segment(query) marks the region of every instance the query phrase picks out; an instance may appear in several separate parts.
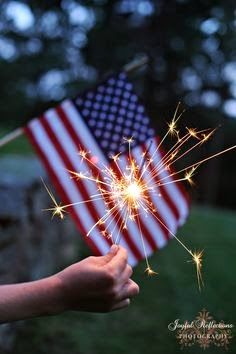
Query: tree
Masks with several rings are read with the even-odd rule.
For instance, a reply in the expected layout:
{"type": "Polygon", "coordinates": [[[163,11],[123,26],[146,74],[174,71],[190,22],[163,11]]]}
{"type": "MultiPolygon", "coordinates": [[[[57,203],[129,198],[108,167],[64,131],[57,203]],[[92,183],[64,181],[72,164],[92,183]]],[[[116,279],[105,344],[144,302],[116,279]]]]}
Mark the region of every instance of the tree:
{"type": "MultiPolygon", "coordinates": [[[[234,2],[230,1],[158,0],[117,0],[113,1],[97,0],[84,1],[68,0],[44,2],[36,0],[30,2],[3,0],[0,4],[0,72],[1,88],[0,105],[1,123],[10,129],[22,124],[45,109],[66,97],[75,95],[86,87],[91,85],[108,71],[116,70],[129,61],[137,54],[146,53],[150,56],[150,66],[135,83],[138,91],[142,95],[155,126],[161,133],[166,127],[165,122],[172,114],[180,99],[189,109],[183,120],[183,127],[187,121],[188,125],[204,128],[224,122],[222,146],[234,143],[235,122],[229,117],[236,117],[236,70],[235,59],[236,53],[234,48],[235,36],[234,2]]],[[[221,167],[228,179],[233,172],[228,163],[230,156],[226,156],[221,167]]],[[[212,171],[213,176],[219,173],[219,168],[213,164],[212,171]]],[[[224,193],[231,195],[229,188],[221,183],[224,193]]],[[[209,192],[208,199],[219,201],[220,196],[213,196],[209,192]]],[[[204,179],[198,181],[202,189],[204,179]]]]}

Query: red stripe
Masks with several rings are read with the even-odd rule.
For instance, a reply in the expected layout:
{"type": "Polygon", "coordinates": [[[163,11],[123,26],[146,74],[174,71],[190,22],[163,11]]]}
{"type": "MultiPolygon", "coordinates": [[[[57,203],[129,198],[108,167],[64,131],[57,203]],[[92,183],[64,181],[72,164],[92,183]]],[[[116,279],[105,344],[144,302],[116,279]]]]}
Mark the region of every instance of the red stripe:
{"type": "MultiPolygon", "coordinates": [[[[184,183],[179,182],[175,182],[175,185],[177,189],[178,189],[181,194],[183,198],[186,202],[188,207],[190,207],[191,200],[190,197],[189,193],[188,193],[183,184],[184,183]]],[[[162,159],[164,158],[166,154],[165,150],[161,147],[159,147],[158,152],[159,152],[162,159]]],[[[176,172],[173,167],[170,167],[170,174],[175,173],[175,179],[179,179],[179,175],[176,172]]],[[[155,139],[158,147],[158,145],[160,140],[157,136],[155,139]]]]}
{"type": "MultiPolygon", "coordinates": [[[[169,240],[170,236],[169,238],[169,234],[165,227],[164,226],[154,218],[154,219],[158,224],[158,225],[161,229],[164,236],[166,240],[169,240]]],[[[154,214],[155,215],[157,216],[159,220],[160,220],[165,224],[157,210],[156,210],[154,214]]],[[[152,200],[150,193],[148,193],[149,199],[150,200],[152,200]]],[[[145,236],[146,238],[146,233],[145,236]]],[[[150,236],[152,237],[151,234],[150,236]]]]}
{"type": "MultiPolygon", "coordinates": [[[[161,228],[166,240],[169,240],[170,238],[170,234],[168,230],[169,228],[166,224],[165,220],[163,218],[158,211],[158,205],[154,204],[155,208],[155,210],[154,214],[156,217],[157,218],[156,223],[157,221],[160,228],[161,228]]],[[[152,168],[152,165],[150,163],[149,170],[153,169],[152,168]]],[[[152,201],[152,197],[150,193],[149,192],[149,197],[152,201]]],[[[144,152],[146,151],[144,147],[142,145],[142,148],[144,152]]],[[[176,222],[174,215],[173,214],[173,218],[175,221],[176,222]]],[[[173,232],[174,231],[170,229],[170,231],[171,231],[173,232]]],[[[151,155],[150,156],[151,158],[151,155]]],[[[158,183],[158,180],[157,181],[158,183]]],[[[166,200],[165,201],[166,203],[166,200]]]]}
{"type": "MultiPolygon", "coordinates": [[[[77,167],[73,165],[59,141],[57,137],[51,127],[47,121],[43,116],[41,119],[41,123],[46,133],[58,152],[65,165],[68,170],[75,171],[77,167]]],[[[83,200],[87,200],[91,198],[90,197],[82,181],[77,181],[73,178],[72,181],[80,193],[82,194],[83,200]]],[[[93,203],[90,203],[89,208],[89,212],[92,217],[94,221],[94,225],[100,218],[96,207],[93,203]]],[[[106,241],[110,246],[112,245],[112,241],[108,238],[104,238],[106,241]]],[[[101,233],[104,230],[98,225],[97,226],[101,233]]],[[[68,178],[70,178],[69,174],[68,173],[68,178]]]]}
{"type": "MultiPolygon", "coordinates": [[[[161,196],[162,196],[166,203],[169,207],[173,213],[175,220],[177,221],[179,220],[181,216],[179,211],[175,204],[169,196],[168,192],[166,190],[165,186],[159,186],[161,196]]],[[[157,170],[157,175],[154,179],[157,184],[159,181],[158,177],[159,175],[157,170]]],[[[152,169],[156,167],[151,162],[150,166],[152,169]]]]}
{"type": "MultiPolygon", "coordinates": [[[[165,186],[158,186],[158,187],[163,198],[163,199],[168,206],[171,210],[174,215],[175,221],[177,222],[180,218],[180,213],[176,205],[169,196],[168,192],[166,190],[165,186]]],[[[160,179],[161,177],[156,169],[155,168],[155,166],[153,162],[151,162],[150,165],[150,170],[151,170],[155,169],[156,173],[157,173],[156,177],[154,179],[156,183],[159,183],[158,175],[160,179]]],[[[142,146],[142,147],[143,152],[147,151],[146,150],[144,146],[142,146]]],[[[151,155],[150,153],[150,157],[152,157],[151,155]]],[[[160,161],[156,162],[159,163],[159,162],[160,161]]]]}
{"type": "MultiPolygon", "coordinates": [[[[158,212],[157,209],[155,213],[157,217],[160,221],[160,226],[164,231],[165,229],[165,233],[169,236],[167,237],[170,238],[170,234],[166,228],[162,225],[162,222],[165,226],[166,224],[161,216],[158,212]]],[[[143,151],[146,151],[146,147],[144,146],[142,146],[143,151]]],[[[156,138],[157,144],[158,147],[158,137],[156,138]]],[[[163,155],[160,153],[161,160],[163,157],[163,155]]],[[[153,157],[151,153],[150,152],[150,157],[153,157]]],[[[154,167],[152,163],[150,165],[152,169],[152,165],[154,167]]],[[[175,182],[176,187],[178,188],[178,187],[175,182]]],[[[158,152],[160,152],[159,149],[158,148],[158,152]]],[[[170,201],[169,195],[168,198],[170,201]]],[[[157,178],[157,182],[159,182],[158,180],[157,178]]],[[[180,190],[179,192],[182,194],[180,190]]],[[[171,203],[172,204],[173,204],[172,200],[171,203]]],[[[184,195],[183,198],[185,199],[184,195]]],[[[180,182],[179,185],[181,185],[180,182]]],[[[170,230],[171,231],[173,232],[174,231],[170,230]]],[[[163,185],[162,187],[164,187],[163,185]]]]}
{"type": "MultiPolygon", "coordinates": [[[[146,227],[145,225],[139,217],[140,226],[141,230],[143,236],[149,244],[151,248],[153,251],[158,249],[158,247],[155,241],[149,231],[146,227]]],[[[118,168],[115,163],[112,166],[112,167],[115,171],[120,178],[121,176],[121,174],[118,168]]]]}
{"type": "MultiPolygon", "coordinates": [[[[79,150],[80,148],[81,150],[82,144],[78,142],[78,137],[73,127],[70,122],[69,122],[65,113],[62,107],[58,106],[56,109],[58,114],[63,122],[71,137],[79,150]]],[[[156,241],[155,241],[143,222],[140,220],[142,232],[146,239],[152,249],[152,250],[156,250],[157,246],[156,241]]],[[[175,205],[172,201],[162,186],[161,191],[163,195],[163,196],[167,202],[171,207],[171,209],[173,212],[176,218],[179,218],[179,212],[175,205]]],[[[130,247],[135,253],[136,258],[137,257],[139,252],[128,232],[124,231],[125,235],[124,236],[130,247]],[[136,249],[135,251],[134,247],[135,245],[136,249]]],[[[161,223],[158,223],[166,239],[169,240],[169,233],[164,227],[161,223]]],[[[164,223],[164,222],[159,213],[156,212],[158,218],[164,223]]],[[[119,171],[114,164],[113,168],[115,168],[117,173],[119,173],[119,171]]],[[[100,171],[96,170],[96,174],[98,172],[100,176],[100,171]]],[[[93,173],[95,172],[94,170],[93,173]]]]}
{"type": "MultiPolygon", "coordinates": [[[[79,151],[81,149],[85,149],[83,143],[80,139],[80,138],[75,131],[73,127],[68,119],[66,114],[61,106],[57,108],[57,112],[58,116],[60,116],[62,122],[70,135],[70,136],[77,147],[79,151]]],[[[143,256],[138,249],[130,236],[127,230],[122,230],[121,234],[123,238],[124,238],[133,254],[136,259],[139,260],[143,259],[143,256]]],[[[94,176],[99,176],[99,180],[104,180],[99,169],[92,165],[91,164],[90,168],[94,176]]],[[[115,218],[114,216],[114,220],[120,228],[122,226],[122,222],[120,217],[120,213],[119,212],[115,218]]],[[[109,190],[104,186],[103,185],[104,189],[109,190]]]]}
{"type": "MultiPolygon", "coordinates": [[[[64,204],[69,204],[72,202],[71,201],[60,182],[60,181],[57,176],[53,170],[49,161],[43,150],[42,150],[29,126],[28,126],[24,128],[25,135],[26,134],[36,151],[40,157],[54,185],[64,204]]],[[[71,215],[75,222],[85,241],[92,251],[97,255],[102,255],[101,251],[99,249],[96,245],[92,238],[86,236],[86,231],[83,226],[74,208],[72,206],[71,211],[71,215]]]]}
{"type": "Polygon", "coordinates": [[[61,106],[57,106],[56,109],[57,114],[60,118],[65,127],[73,141],[76,146],[78,150],[78,152],[81,148],[85,148],[80,145],[82,145],[79,137],[68,119],[66,114],[61,106]]]}
{"type": "MultiPolygon", "coordinates": [[[[140,219],[140,225],[143,232],[143,234],[145,238],[148,242],[151,248],[154,250],[158,249],[158,246],[155,239],[154,239],[152,235],[146,227],[144,222],[140,219]]],[[[151,197],[149,193],[148,192],[149,198],[151,201],[151,197]]],[[[165,237],[166,239],[166,232],[163,232],[165,237]]],[[[148,220],[147,221],[148,223],[148,220]]]]}

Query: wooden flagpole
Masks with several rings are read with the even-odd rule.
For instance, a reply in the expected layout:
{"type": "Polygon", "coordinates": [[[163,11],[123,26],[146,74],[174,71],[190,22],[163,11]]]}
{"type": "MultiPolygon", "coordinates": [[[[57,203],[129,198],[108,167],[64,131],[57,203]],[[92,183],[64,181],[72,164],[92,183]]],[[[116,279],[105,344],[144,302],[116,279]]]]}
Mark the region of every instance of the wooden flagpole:
{"type": "MultiPolygon", "coordinates": [[[[145,55],[143,55],[143,56],[133,60],[125,65],[124,64],[123,70],[128,74],[129,74],[147,64],[148,62],[148,57],[145,55]]],[[[22,135],[24,131],[23,128],[18,128],[13,131],[5,135],[4,137],[0,138],[0,148],[11,142],[22,135]]]]}
{"type": "Polygon", "coordinates": [[[143,55],[143,56],[137,58],[130,62],[125,65],[124,64],[123,70],[128,74],[129,74],[138,69],[142,67],[147,64],[148,64],[149,59],[147,55],[143,55]]]}
{"type": "Polygon", "coordinates": [[[14,140],[23,134],[23,128],[18,128],[13,131],[4,136],[5,137],[0,138],[0,148],[14,140]]]}

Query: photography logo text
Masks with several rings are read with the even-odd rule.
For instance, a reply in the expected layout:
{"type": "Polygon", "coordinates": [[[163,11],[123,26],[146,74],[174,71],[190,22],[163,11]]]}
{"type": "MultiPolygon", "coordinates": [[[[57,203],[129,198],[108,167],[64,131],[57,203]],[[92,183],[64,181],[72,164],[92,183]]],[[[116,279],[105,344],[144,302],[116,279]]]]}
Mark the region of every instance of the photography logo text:
{"type": "Polygon", "coordinates": [[[233,324],[225,323],[223,321],[217,322],[210,314],[207,310],[203,309],[204,310],[200,311],[195,319],[191,321],[186,320],[182,323],[180,319],[176,319],[168,325],[168,329],[176,334],[176,337],[180,344],[181,348],[197,345],[202,349],[206,349],[212,346],[222,347],[227,350],[231,340],[233,336],[232,334],[233,324]]]}

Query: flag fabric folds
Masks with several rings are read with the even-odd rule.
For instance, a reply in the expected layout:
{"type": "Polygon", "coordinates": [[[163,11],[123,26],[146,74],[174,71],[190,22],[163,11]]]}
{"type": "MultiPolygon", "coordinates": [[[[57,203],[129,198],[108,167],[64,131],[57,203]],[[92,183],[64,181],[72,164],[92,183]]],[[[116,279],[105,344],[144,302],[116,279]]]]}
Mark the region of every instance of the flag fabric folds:
{"type": "MultiPolygon", "coordinates": [[[[111,164],[110,156],[122,152],[118,163],[121,169],[125,166],[127,159],[127,144],[123,144],[123,137],[133,137],[134,142],[131,152],[133,158],[139,163],[144,150],[150,147],[150,140],[152,140],[149,155],[156,149],[158,142],[155,132],[152,128],[144,107],[134,92],[132,84],[128,81],[126,74],[122,72],[110,77],[105,81],[73,100],[66,100],[56,107],[47,111],[43,115],[32,120],[24,129],[27,136],[40,156],[53,183],[61,199],[64,204],[71,204],[90,199],[91,195],[97,194],[96,184],[84,179],[79,181],[70,177],[69,171],[85,172],[91,169],[86,161],[81,162],[81,158],[78,153],[82,149],[90,152],[90,158],[99,166],[111,164]]],[[[164,225],[174,233],[187,217],[189,208],[187,195],[180,184],[174,183],[159,187],[161,198],[153,196],[152,201],[158,216],[159,222],[151,214],[147,217],[141,216],[140,220],[147,254],[151,255],[153,251],[164,247],[171,237],[164,225]]],[[[111,240],[101,235],[101,225],[94,228],[92,233],[89,237],[85,236],[91,228],[105,213],[106,206],[103,200],[94,200],[93,203],[86,203],[70,207],[70,214],[86,242],[96,255],[102,255],[109,251],[111,240]]],[[[145,256],[139,235],[139,229],[135,223],[129,223],[128,230],[123,230],[120,244],[127,249],[129,257],[129,264],[134,265],[145,256]]],[[[152,167],[161,162],[162,157],[161,152],[156,152],[152,167]]],[[[106,226],[113,232],[118,232],[115,220],[106,226]]],[[[163,170],[160,177],[168,176],[169,171],[163,170]]]]}

